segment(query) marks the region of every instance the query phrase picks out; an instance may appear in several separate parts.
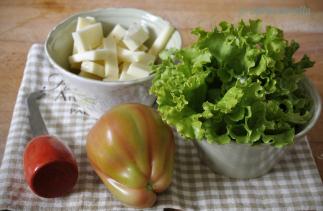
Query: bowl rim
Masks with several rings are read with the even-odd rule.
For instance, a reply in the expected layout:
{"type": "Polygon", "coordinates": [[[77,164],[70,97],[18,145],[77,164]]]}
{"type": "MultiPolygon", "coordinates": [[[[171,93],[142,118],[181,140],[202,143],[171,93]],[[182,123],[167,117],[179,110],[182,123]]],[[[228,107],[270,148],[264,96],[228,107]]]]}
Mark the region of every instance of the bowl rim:
{"type": "Polygon", "coordinates": [[[305,75],[304,76],[303,80],[301,80],[301,83],[306,86],[307,90],[311,97],[313,101],[313,113],[311,118],[302,130],[296,134],[295,135],[295,139],[302,137],[310,131],[314,126],[318,120],[319,119],[322,107],[321,99],[320,95],[318,91],[311,80],[305,75]]]}
{"type": "Polygon", "coordinates": [[[101,86],[101,85],[106,86],[113,86],[120,85],[118,86],[129,85],[138,84],[144,82],[152,80],[154,77],[155,73],[151,73],[151,74],[145,77],[137,79],[124,81],[106,81],[96,80],[85,78],[73,73],[62,67],[58,64],[54,60],[50,55],[49,50],[49,41],[53,33],[66,22],[76,18],[85,14],[97,12],[102,11],[107,11],[111,10],[122,11],[120,10],[131,12],[136,12],[143,13],[154,18],[154,19],[158,19],[171,25],[175,28],[175,32],[179,33],[179,47],[181,48],[182,44],[182,40],[179,32],[170,22],[159,16],[153,14],[147,11],[141,9],[126,7],[110,7],[108,8],[99,8],[91,10],[78,12],[71,15],[61,21],[55,26],[53,27],[47,35],[45,43],[45,53],[50,62],[55,68],[59,70],[60,73],[69,77],[73,78],[73,80],[79,80],[82,82],[96,85],[101,86]]]}

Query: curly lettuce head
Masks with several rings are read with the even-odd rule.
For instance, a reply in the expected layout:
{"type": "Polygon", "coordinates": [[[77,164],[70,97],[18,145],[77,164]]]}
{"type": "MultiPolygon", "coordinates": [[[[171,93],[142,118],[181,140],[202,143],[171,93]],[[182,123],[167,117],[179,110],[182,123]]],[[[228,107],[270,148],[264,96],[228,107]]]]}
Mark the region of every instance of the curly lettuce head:
{"type": "Polygon", "coordinates": [[[268,25],[265,31],[261,31],[261,20],[250,20],[248,24],[242,21],[236,26],[223,22],[209,33],[199,28],[194,29],[192,33],[198,36],[198,40],[190,47],[178,50],[172,49],[164,52],[160,55],[161,63],[152,67],[156,74],[150,91],[157,96],[158,109],[163,119],[169,124],[175,127],[182,136],[188,139],[205,140],[222,144],[232,142],[253,144],[265,143],[280,147],[293,143],[295,132],[301,125],[306,124],[311,117],[310,109],[312,102],[300,84],[306,68],[312,67],[314,63],[305,55],[296,63],[292,57],[299,47],[298,43],[285,41],[282,30],[268,25]]]}

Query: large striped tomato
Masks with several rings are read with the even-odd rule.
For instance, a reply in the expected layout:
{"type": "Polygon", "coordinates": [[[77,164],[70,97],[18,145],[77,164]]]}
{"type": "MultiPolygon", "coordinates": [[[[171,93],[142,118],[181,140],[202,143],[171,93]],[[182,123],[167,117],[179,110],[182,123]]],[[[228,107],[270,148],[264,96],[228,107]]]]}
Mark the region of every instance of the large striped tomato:
{"type": "Polygon", "coordinates": [[[89,132],[86,145],[87,155],[90,162],[95,171],[113,195],[116,198],[128,206],[140,208],[150,207],[156,202],[156,193],[162,192],[170,185],[171,181],[173,168],[175,147],[174,140],[171,128],[163,122],[157,112],[151,108],[147,106],[139,104],[123,104],[115,107],[102,116],[89,132]]]}

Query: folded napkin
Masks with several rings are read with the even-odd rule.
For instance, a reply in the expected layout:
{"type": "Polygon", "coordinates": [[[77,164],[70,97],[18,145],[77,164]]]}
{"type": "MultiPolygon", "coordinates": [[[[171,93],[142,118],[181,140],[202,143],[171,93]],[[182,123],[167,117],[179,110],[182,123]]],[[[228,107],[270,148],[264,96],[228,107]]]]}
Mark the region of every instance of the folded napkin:
{"type": "MultiPolygon", "coordinates": [[[[63,80],[49,63],[45,55],[43,45],[35,44],[30,50],[21,86],[19,90],[0,172],[0,209],[25,210],[35,210],[39,209],[58,210],[133,210],[123,206],[119,201],[115,200],[94,172],[88,162],[85,149],[85,136],[90,127],[97,121],[85,113],[78,105],[74,97],[70,93],[63,80]],[[26,104],[26,99],[29,93],[42,89],[49,90],[46,96],[39,101],[40,109],[50,134],[56,135],[69,145],[76,157],[79,168],[79,178],[73,192],[67,196],[53,199],[40,198],[32,193],[24,180],[23,174],[22,157],[25,145],[31,138],[31,131],[28,121],[28,112],[26,104]]],[[[192,143],[183,140],[175,133],[177,147],[173,179],[169,189],[158,196],[158,201],[151,210],[162,210],[166,208],[175,208],[185,210],[234,210],[238,209],[251,210],[257,209],[284,210],[323,210],[323,187],[308,144],[306,140],[301,141],[294,146],[275,167],[271,172],[261,178],[244,180],[227,178],[216,174],[210,170],[200,161],[197,150],[192,143]]]]}

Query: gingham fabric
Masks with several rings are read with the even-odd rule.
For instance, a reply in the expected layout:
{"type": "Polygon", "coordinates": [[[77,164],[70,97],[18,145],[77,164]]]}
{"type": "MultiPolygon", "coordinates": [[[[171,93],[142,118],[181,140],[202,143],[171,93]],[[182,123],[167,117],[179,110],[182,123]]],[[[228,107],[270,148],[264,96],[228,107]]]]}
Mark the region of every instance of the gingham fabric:
{"type": "MultiPolygon", "coordinates": [[[[85,136],[88,130],[96,120],[86,115],[77,105],[73,96],[69,94],[67,88],[60,77],[49,63],[44,53],[43,45],[34,44],[29,53],[23,79],[18,95],[0,172],[0,209],[25,210],[118,210],[131,210],[112,197],[110,193],[92,170],[87,160],[85,149],[85,136]],[[27,118],[28,114],[26,103],[27,94],[40,89],[50,90],[44,98],[39,101],[41,111],[50,134],[58,136],[68,144],[76,156],[79,168],[79,178],[73,192],[65,197],[50,199],[44,199],[34,195],[24,181],[22,166],[22,157],[25,145],[31,138],[31,133],[27,118]]],[[[280,210],[323,210],[323,186],[306,140],[299,142],[290,150],[271,172],[261,178],[245,180],[228,178],[216,174],[208,169],[200,160],[196,149],[192,143],[183,140],[175,134],[177,148],[174,173],[172,183],[169,189],[158,196],[158,201],[151,210],[162,210],[166,208],[175,208],[185,210],[253,210],[257,209],[280,210]]]]}

